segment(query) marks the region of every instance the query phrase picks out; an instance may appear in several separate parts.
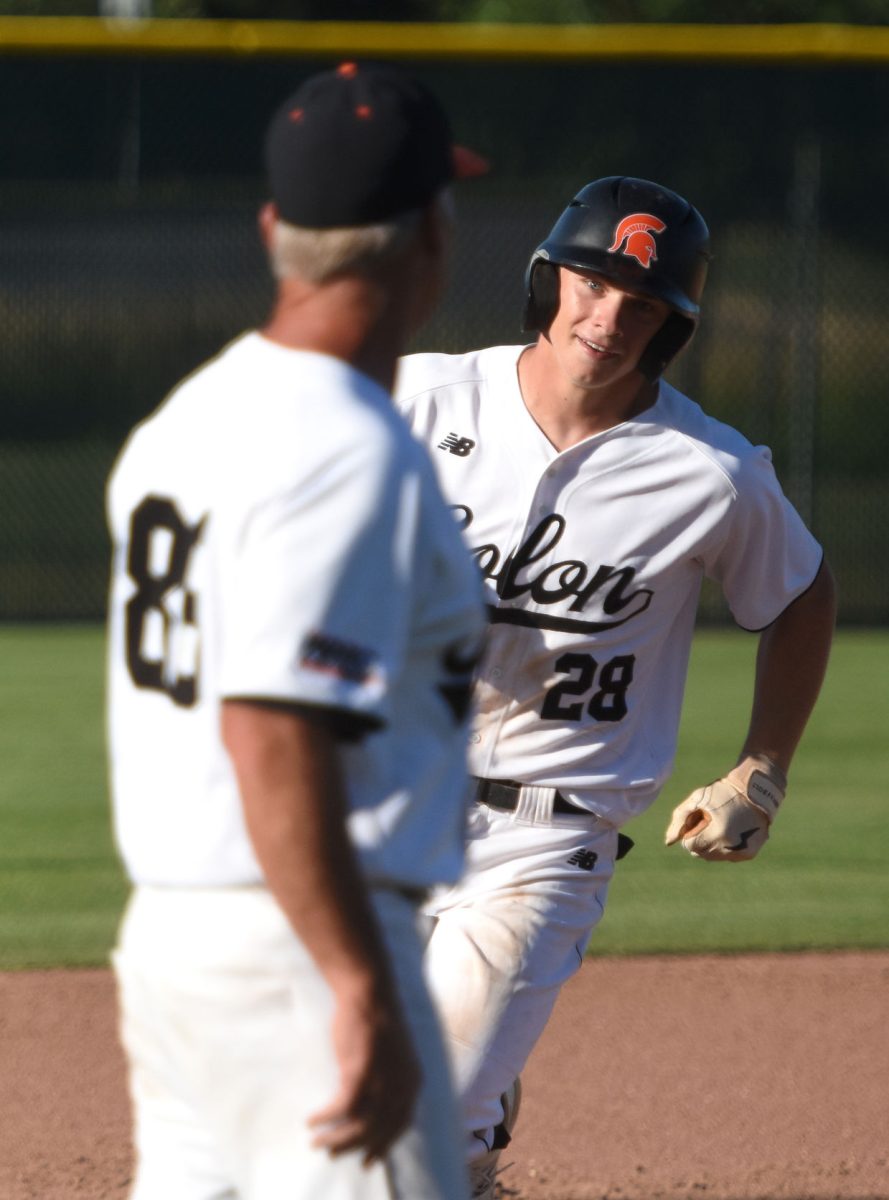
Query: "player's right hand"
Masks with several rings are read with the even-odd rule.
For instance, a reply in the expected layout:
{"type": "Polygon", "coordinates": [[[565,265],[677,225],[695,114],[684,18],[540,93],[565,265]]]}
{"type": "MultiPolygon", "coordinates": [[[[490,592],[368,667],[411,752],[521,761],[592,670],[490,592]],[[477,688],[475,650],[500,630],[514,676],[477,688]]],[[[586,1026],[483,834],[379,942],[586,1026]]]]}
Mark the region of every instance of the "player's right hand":
{"type": "Polygon", "coordinates": [[[316,1131],[313,1144],[328,1151],[333,1156],[351,1151],[362,1150],[365,1166],[381,1158],[409,1125],[421,1082],[421,1074],[410,1035],[396,1005],[349,1001],[337,1003],[332,1031],[334,1049],[340,1070],[340,1089],[330,1104],[310,1118],[309,1125],[316,1131]]]}
{"type": "Polygon", "coordinates": [[[665,836],[665,843],[669,846],[679,841],[693,856],[712,861],[741,861],[753,859],[768,838],[771,823],[785,794],[787,777],[769,759],[749,757],[745,759],[725,777],[695,791],[675,808],[665,836]]]}

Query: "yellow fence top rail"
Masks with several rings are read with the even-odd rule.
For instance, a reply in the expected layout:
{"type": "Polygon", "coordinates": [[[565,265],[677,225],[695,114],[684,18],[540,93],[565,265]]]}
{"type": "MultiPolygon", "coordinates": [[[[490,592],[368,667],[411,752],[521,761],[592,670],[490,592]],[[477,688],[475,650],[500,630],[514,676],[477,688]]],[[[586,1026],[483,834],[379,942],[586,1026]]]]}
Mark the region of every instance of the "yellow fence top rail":
{"type": "Polygon", "coordinates": [[[623,60],[671,61],[850,65],[860,63],[889,63],[889,27],[830,24],[754,25],[633,24],[613,25],[580,25],[261,21],[255,22],[180,19],[107,19],[96,17],[0,17],[0,53],[137,54],[365,56],[473,60],[623,60]]]}

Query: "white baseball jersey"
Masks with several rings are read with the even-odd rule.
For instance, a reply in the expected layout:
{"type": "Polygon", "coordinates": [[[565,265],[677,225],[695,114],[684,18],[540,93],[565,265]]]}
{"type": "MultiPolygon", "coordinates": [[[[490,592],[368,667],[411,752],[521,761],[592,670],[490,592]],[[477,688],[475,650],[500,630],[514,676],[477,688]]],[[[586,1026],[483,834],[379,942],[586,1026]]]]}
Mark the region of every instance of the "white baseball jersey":
{"type": "Polygon", "coordinates": [[[238,339],[183,384],[130,437],[108,483],[108,517],[114,548],[109,647],[109,730],[116,834],[131,879],[140,884],[221,886],[258,883],[263,879],[246,833],[234,772],[219,735],[220,701],[225,698],[269,700],[317,707],[367,735],[344,747],[351,830],[370,880],[421,886],[455,879],[461,869],[466,797],[465,748],[468,683],[485,616],[478,578],[424,454],[378,384],[334,358],[286,349],[253,332],[238,339]]]}
{"type": "Polygon", "coordinates": [[[736,622],[750,630],[762,629],[811,584],[822,560],[822,550],[781,492],[766,447],[756,447],[663,381],[655,404],[644,413],[559,453],[530,416],[521,397],[516,366],[524,346],[506,346],[457,355],[420,354],[401,360],[396,403],[431,453],[442,484],[486,581],[491,629],[477,688],[477,716],[469,762],[475,775],[557,787],[574,802],[619,826],[651,801],[672,767],[700,585],[705,575],[720,582],[736,622]]]}

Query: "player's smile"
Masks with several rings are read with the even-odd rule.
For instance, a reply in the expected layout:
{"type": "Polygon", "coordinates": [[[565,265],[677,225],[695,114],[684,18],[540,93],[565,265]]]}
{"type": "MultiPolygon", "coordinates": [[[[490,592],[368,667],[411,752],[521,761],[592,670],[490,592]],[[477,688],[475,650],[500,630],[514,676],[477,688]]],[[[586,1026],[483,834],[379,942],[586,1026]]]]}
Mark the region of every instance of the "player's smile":
{"type": "Polygon", "coordinates": [[[618,352],[611,348],[583,337],[578,334],[577,337],[580,342],[590,353],[594,359],[599,359],[604,360],[618,357],[618,352]]]}

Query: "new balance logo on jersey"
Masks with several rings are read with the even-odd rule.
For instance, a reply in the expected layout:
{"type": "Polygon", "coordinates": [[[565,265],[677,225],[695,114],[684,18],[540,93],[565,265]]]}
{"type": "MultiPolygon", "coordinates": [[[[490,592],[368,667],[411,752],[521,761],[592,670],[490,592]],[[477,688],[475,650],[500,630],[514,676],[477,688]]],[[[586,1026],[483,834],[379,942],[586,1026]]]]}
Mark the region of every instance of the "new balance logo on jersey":
{"type": "Polygon", "coordinates": [[[567,861],[568,865],[576,865],[582,870],[589,872],[593,870],[597,861],[598,856],[595,852],[585,849],[579,849],[572,854],[567,861]]]}
{"type": "Polygon", "coordinates": [[[457,433],[451,432],[439,443],[437,448],[447,451],[454,455],[461,457],[466,457],[476,445],[475,441],[471,439],[463,437],[459,437],[457,433]]]}

